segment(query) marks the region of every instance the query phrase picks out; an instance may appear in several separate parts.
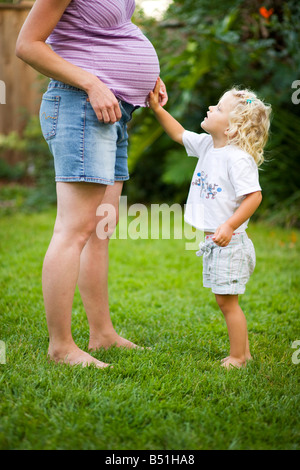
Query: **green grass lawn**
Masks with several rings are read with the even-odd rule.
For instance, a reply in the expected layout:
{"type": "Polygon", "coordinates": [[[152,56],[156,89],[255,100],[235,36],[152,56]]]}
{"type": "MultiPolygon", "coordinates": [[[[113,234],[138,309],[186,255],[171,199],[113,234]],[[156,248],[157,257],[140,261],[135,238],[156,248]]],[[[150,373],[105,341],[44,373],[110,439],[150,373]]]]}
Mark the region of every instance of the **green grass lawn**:
{"type": "MultiPolygon", "coordinates": [[[[118,333],[142,346],[151,346],[152,350],[99,350],[94,356],[115,366],[105,370],[57,365],[46,361],[48,339],[41,288],[41,273],[43,258],[51,236],[55,213],[49,211],[32,215],[20,214],[3,216],[0,222],[0,338],[5,346],[6,362],[0,366],[0,449],[103,449],[120,450],[147,449],[151,450],[242,449],[299,449],[299,384],[300,356],[292,346],[294,341],[300,340],[299,316],[300,308],[299,287],[300,281],[299,268],[300,232],[251,224],[248,233],[256,246],[257,266],[240,304],[247,316],[250,342],[254,361],[242,370],[224,370],[218,361],[228,353],[229,345],[225,322],[210,291],[202,287],[202,260],[192,251],[185,250],[185,240],[110,240],[110,303],[112,320],[118,333]]],[[[78,292],[75,294],[72,326],[74,338],[81,348],[86,349],[88,342],[88,325],[78,292]]]]}

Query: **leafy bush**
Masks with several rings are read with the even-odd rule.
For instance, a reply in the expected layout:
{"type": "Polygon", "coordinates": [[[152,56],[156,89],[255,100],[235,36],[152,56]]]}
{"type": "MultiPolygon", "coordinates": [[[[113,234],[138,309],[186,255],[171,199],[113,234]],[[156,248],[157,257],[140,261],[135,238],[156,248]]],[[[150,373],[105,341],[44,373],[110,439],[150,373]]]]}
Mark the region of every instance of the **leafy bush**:
{"type": "MultiPolygon", "coordinates": [[[[267,158],[260,172],[260,179],[263,190],[263,202],[256,215],[273,223],[289,226],[300,226],[300,189],[299,184],[300,162],[299,156],[300,140],[300,104],[294,104],[291,99],[293,93],[292,84],[298,78],[300,59],[300,3],[296,0],[265,0],[264,5],[268,18],[261,9],[261,0],[225,0],[221,2],[215,0],[174,0],[167,12],[163,21],[159,22],[145,17],[140,10],[136,11],[134,20],[153,43],[160,58],[161,76],[167,86],[169,97],[168,110],[189,130],[200,131],[200,124],[210,104],[216,103],[225,90],[237,85],[255,90],[262,99],[272,104],[273,114],[270,139],[266,149],[267,158]]],[[[136,111],[130,127],[129,164],[131,179],[125,186],[124,191],[130,201],[151,202],[185,202],[195,161],[187,158],[184,149],[173,142],[166,136],[148,108],[136,111]]],[[[38,185],[29,205],[40,207],[55,201],[53,161],[41,134],[37,117],[31,117],[21,140],[14,132],[8,136],[0,136],[0,150],[9,148],[22,150],[26,156],[25,166],[12,169],[0,163],[0,177],[19,180],[21,173],[30,174],[38,185]]]]}
{"type": "MultiPolygon", "coordinates": [[[[30,116],[28,120],[21,139],[15,131],[6,136],[0,134],[0,157],[2,152],[9,150],[17,150],[23,154],[23,161],[14,166],[9,165],[5,160],[0,158],[0,178],[12,181],[21,181],[29,178],[34,187],[32,190],[28,191],[24,200],[23,208],[27,210],[41,210],[56,202],[56,197],[54,177],[53,159],[49,151],[48,146],[42,136],[38,116],[30,116]]],[[[1,197],[2,199],[4,194],[2,191],[1,197]]]]}
{"type": "MultiPolygon", "coordinates": [[[[270,139],[266,150],[267,160],[259,174],[265,199],[257,214],[274,222],[287,225],[300,225],[299,171],[300,107],[292,103],[292,83],[296,80],[300,62],[300,51],[298,46],[300,37],[300,3],[294,0],[265,2],[265,10],[272,14],[266,19],[260,11],[261,2],[257,0],[250,2],[243,0],[228,1],[204,0],[174,0],[166,14],[164,21],[156,25],[143,21],[143,26],[155,46],[160,58],[162,78],[167,86],[169,97],[167,108],[186,128],[197,132],[209,105],[216,103],[223,92],[236,84],[255,90],[261,98],[272,104],[273,114],[270,139]]],[[[193,169],[193,162],[186,162],[185,151],[163,134],[149,110],[142,110],[135,118],[134,135],[131,141],[130,159],[133,179],[127,187],[131,197],[143,195],[146,201],[161,200],[162,194],[170,200],[185,201],[193,169]]]]}

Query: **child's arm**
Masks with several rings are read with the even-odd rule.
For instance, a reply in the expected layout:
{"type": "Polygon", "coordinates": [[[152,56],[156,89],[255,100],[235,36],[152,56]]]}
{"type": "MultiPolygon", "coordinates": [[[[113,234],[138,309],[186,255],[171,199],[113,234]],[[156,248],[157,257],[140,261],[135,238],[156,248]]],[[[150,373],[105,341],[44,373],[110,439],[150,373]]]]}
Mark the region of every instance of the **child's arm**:
{"type": "Polygon", "coordinates": [[[235,230],[253,215],[253,214],[259,206],[262,200],[262,196],[261,191],[257,191],[247,195],[239,207],[231,217],[223,224],[218,227],[214,235],[213,239],[215,243],[219,246],[227,246],[229,243],[235,230]]]}
{"type": "Polygon", "coordinates": [[[171,116],[166,110],[162,108],[159,102],[160,79],[158,78],[153,92],[150,92],[149,97],[149,104],[155,115],[158,121],[164,129],[171,139],[183,145],[182,136],[185,129],[181,125],[178,121],[171,116]]]}

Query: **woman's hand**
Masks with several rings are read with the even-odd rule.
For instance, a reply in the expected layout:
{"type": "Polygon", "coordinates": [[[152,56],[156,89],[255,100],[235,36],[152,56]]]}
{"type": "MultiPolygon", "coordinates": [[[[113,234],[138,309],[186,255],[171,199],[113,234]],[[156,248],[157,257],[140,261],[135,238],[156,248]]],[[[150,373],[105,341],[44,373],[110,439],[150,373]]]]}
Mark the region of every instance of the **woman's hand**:
{"type": "Polygon", "coordinates": [[[106,124],[112,124],[120,120],[122,116],[121,110],[117,99],[108,87],[96,77],[96,79],[92,86],[86,90],[88,94],[90,103],[94,110],[97,117],[100,122],[104,122],[106,124]]]}
{"type": "Polygon", "coordinates": [[[99,120],[105,123],[114,123],[121,118],[121,112],[117,99],[107,86],[94,75],[72,64],[61,57],[45,44],[46,39],[52,32],[71,0],[36,0],[20,32],[16,46],[16,55],[44,75],[71,85],[86,91],[90,102],[99,120]]]}

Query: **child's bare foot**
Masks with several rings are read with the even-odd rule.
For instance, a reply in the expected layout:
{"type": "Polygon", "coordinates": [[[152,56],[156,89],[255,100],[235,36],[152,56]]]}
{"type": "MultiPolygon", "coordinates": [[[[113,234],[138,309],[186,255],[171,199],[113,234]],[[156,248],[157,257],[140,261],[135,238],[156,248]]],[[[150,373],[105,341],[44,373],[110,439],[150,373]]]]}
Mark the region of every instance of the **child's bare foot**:
{"type": "Polygon", "coordinates": [[[102,368],[111,367],[110,365],[98,360],[87,353],[81,350],[76,346],[67,350],[55,350],[55,352],[53,348],[49,349],[48,354],[48,358],[53,361],[57,363],[63,363],[71,365],[71,366],[76,365],[82,365],[82,367],[87,367],[85,366],[93,365],[98,368],[102,368]]]}
{"type": "MultiPolygon", "coordinates": [[[[253,358],[250,354],[249,356],[245,356],[245,361],[247,362],[252,360],[253,358]]],[[[221,363],[223,363],[229,359],[231,357],[229,356],[226,357],[221,360],[221,363]]]]}
{"type": "Polygon", "coordinates": [[[111,333],[113,334],[107,335],[98,336],[97,339],[90,338],[89,346],[89,350],[97,350],[101,348],[107,349],[114,346],[119,348],[136,349],[143,349],[145,348],[139,346],[132,342],[120,336],[116,333],[111,333]]]}
{"type": "Polygon", "coordinates": [[[234,368],[238,368],[245,367],[246,363],[246,360],[240,360],[236,358],[230,356],[224,360],[224,362],[220,365],[223,367],[229,369],[233,367],[234,368]]]}
{"type": "Polygon", "coordinates": [[[224,358],[220,361],[222,363],[228,360],[230,356],[228,356],[224,358]]]}

